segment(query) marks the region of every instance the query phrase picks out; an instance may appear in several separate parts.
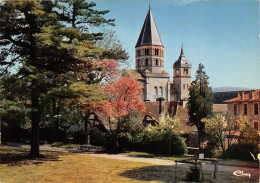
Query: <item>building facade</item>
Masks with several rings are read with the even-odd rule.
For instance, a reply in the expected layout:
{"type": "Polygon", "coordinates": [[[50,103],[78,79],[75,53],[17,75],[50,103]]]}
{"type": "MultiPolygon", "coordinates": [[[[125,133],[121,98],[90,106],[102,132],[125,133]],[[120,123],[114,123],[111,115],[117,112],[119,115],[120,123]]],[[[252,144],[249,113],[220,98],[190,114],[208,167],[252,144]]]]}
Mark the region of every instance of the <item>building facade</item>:
{"type": "Polygon", "coordinates": [[[145,101],[155,102],[157,98],[163,97],[167,101],[177,100],[180,101],[187,101],[188,96],[189,92],[189,88],[191,83],[191,65],[189,61],[184,57],[183,47],[181,48],[181,52],[179,57],[177,61],[173,64],[173,82],[170,82],[169,74],[164,69],[164,48],[157,28],[150,7],[149,9],[142,28],[137,42],[135,48],[136,52],[135,59],[135,68],[132,72],[139,76],[138,79],[142,84],[143,89],[142,94],[142,99],[145,101]]]}
{"type": "Polygon", "coordinates": [[[245,94],[244,92],[238,93],[237,97],[223,102],[228,104],[228,115],[234,119],[239,118],[237,117],[242,116],[246,118],[247,119],[247,123],[250,125],[260,133],[260,90],[251,90],[249,93],[245,94]]]}

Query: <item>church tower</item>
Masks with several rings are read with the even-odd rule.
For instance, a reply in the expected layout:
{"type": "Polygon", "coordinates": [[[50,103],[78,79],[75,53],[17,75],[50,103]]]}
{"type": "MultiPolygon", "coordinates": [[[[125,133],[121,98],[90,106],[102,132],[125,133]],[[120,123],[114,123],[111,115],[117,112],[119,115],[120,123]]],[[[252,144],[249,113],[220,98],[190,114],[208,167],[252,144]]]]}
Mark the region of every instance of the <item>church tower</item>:
{"type": "Polygon", "coordinates": [[[178,59],[173,65],[173,80],[174,86],[177,92],[177,100],[182,101],[183,103],[184,106],[189,96],[189,90],[191,83],[191,64],[186,58],[184,55],[183,48],[183,46],[182,46],[180,55],[178,59]]]}
{"type": "Polygon", "coordinates": [[[135,47],[136,51],[136,70],[141,71],[149,70],[150,72],[155,73],[162,73],[164,66],[164,48],[159,34],[150,8],[150,6],[147,14],[141,31],[136,45],[135,47]]]}
{"type": "Polygon", "coordinates": [[[145,19],[145,20],[135,47],[136,53],[136,71],[140,76],[139,80],[142,84],[143,89],[142,92],[142,99],[145,101],[155,102],[157,98],[163,97],[166,101],[170,101],[170,93],[169,74],[164,71],[164,48],[152,14],[150,6],[145,19]]]}

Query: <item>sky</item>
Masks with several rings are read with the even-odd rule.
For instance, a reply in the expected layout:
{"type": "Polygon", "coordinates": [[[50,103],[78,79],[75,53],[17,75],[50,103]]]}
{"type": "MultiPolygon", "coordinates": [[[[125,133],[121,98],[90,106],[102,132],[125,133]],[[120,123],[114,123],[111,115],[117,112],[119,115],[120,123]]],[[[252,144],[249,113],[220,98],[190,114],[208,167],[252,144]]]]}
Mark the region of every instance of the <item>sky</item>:
{"type": "Polygon", "coordinates": [[[115,31],[130,57],[130,65],[129,69],[135,69],[135,46],[147,13],[150,4],[152,13],[164,47],[165,56],[164,61],[164,70],[170,74],[170,79],[172,82],[173,64],[179,57],[182,43],[184,48],[184,54],[192,65],[192,80],[194,80],[196,71],[200,62],[203,64],[206,72],[209,77],[209,85],[214,88],[231,86],[236,87],[260,88],[260,11],[260,0],[149,0],[96,0],[96,9],[101,10],[107,9],[111,11],[104,17],[109,18],[115,18],[116,27],[107,27],[115,31]]]}

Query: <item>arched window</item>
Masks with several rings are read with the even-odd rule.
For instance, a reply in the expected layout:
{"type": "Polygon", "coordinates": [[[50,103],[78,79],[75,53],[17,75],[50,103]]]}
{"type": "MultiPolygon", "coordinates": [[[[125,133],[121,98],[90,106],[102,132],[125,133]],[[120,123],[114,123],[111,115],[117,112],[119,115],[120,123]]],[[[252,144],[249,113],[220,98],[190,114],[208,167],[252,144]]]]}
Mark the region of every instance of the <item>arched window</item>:
{"type": "Polygon", "coordinates": [[[148,65],[148,58],[146,58],[145,63],[147,67],[148,65]]]}
{"type": "Polygon", "coordinates": [[[158,55],[158,49],[155,49],[155,55],[158,55]]]}
{"type": "Polygon", "coordinates": [[[176,73],[178,76],[179,72],[179,69],[176,69],[176,73]]]}
{"type": "Polygon", "coordinates": [[[155,86],[155,94],[157,97],[158,93],[158,88],[159,87],[155,86]]]}
{"type": "Polygon", "coordinates": [[[161,85],[160,89],[160,93],[163,97],[163,87],[161,85]]]}
{"type": "Polygon", "coordinates": [[[137,62],[138,66],[141,66],[139,58],[137,62]]]}
{"type": "Polygon", "coordinates": [[[156,66],[160,65],[159,64],[159,62],[157,58],[156,59],[156,66]]]}

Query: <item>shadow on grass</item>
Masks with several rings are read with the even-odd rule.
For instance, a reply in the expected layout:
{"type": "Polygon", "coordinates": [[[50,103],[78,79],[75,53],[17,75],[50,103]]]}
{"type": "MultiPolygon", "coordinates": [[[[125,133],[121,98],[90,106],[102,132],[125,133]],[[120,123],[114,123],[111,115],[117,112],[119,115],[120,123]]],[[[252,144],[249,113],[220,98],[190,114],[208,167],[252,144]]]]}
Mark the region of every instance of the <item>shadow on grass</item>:
{"type": "MultiPolygon", "coordinates": [[[[185,165],[180,164],[179,166],[178,164],[177,174],[177,178],[175,181],[175,167],[173,166],[149,166],[127,170],[122,173],[118,175],[121,176],[134,180],[145,181],[170,182],[189,182],[186,176],[189,171],[190,173],[190,168],[192,165],[187,166],[185,165]]],[[[213,177],[213,172],[210,170],[205,170],[204,168],[203,172],[204,182],[227,182],[231,183],[246,182],[250,182],[257,183],[259,179],[259,171],[255,169],[251,170],[252,171],[245,170],[246,173],[250,173],[252,177],[244,177],[234,176],[232,172],[221,171],[221,172],[217,171],[217,177],[215,180],[213,177]]]]}
{"type": "Polygon", "coordinates": [[[48,152],[42,151],[39,157],[35,158],[36,159],[31,159],[29,155],[30,153],[28,149],[24,149],[18,146],[0,146],[0,164],[6,164],[10,166],[19,166],[31,164],[37,164],[35,165],[41,164],[47,161],[60,161],[59,158],[58,153],[48,152]]]}
{"type": "Polygon", "coordinates": [[[125,177],[142,181],[154,181],[165,182],[169,182],[174,181],[174,167],[172,166],[146,166],[148,167],[137,168],[129,170],[126,171],[118,175],[125,177]]]}
{"type": "MultiPolygon", "coordinates": [[[[175,168],[172,166],[146,166],[148,167],[137,168],[130,170],[128,170],[118,175],[132,179],[143,181],[149,181],[168,182],[175,182],[175,168]]],[[[184,180],[187,172],[189,170],[186,168],[178,168],[177,179],[178,180],[184,180]]]]}

